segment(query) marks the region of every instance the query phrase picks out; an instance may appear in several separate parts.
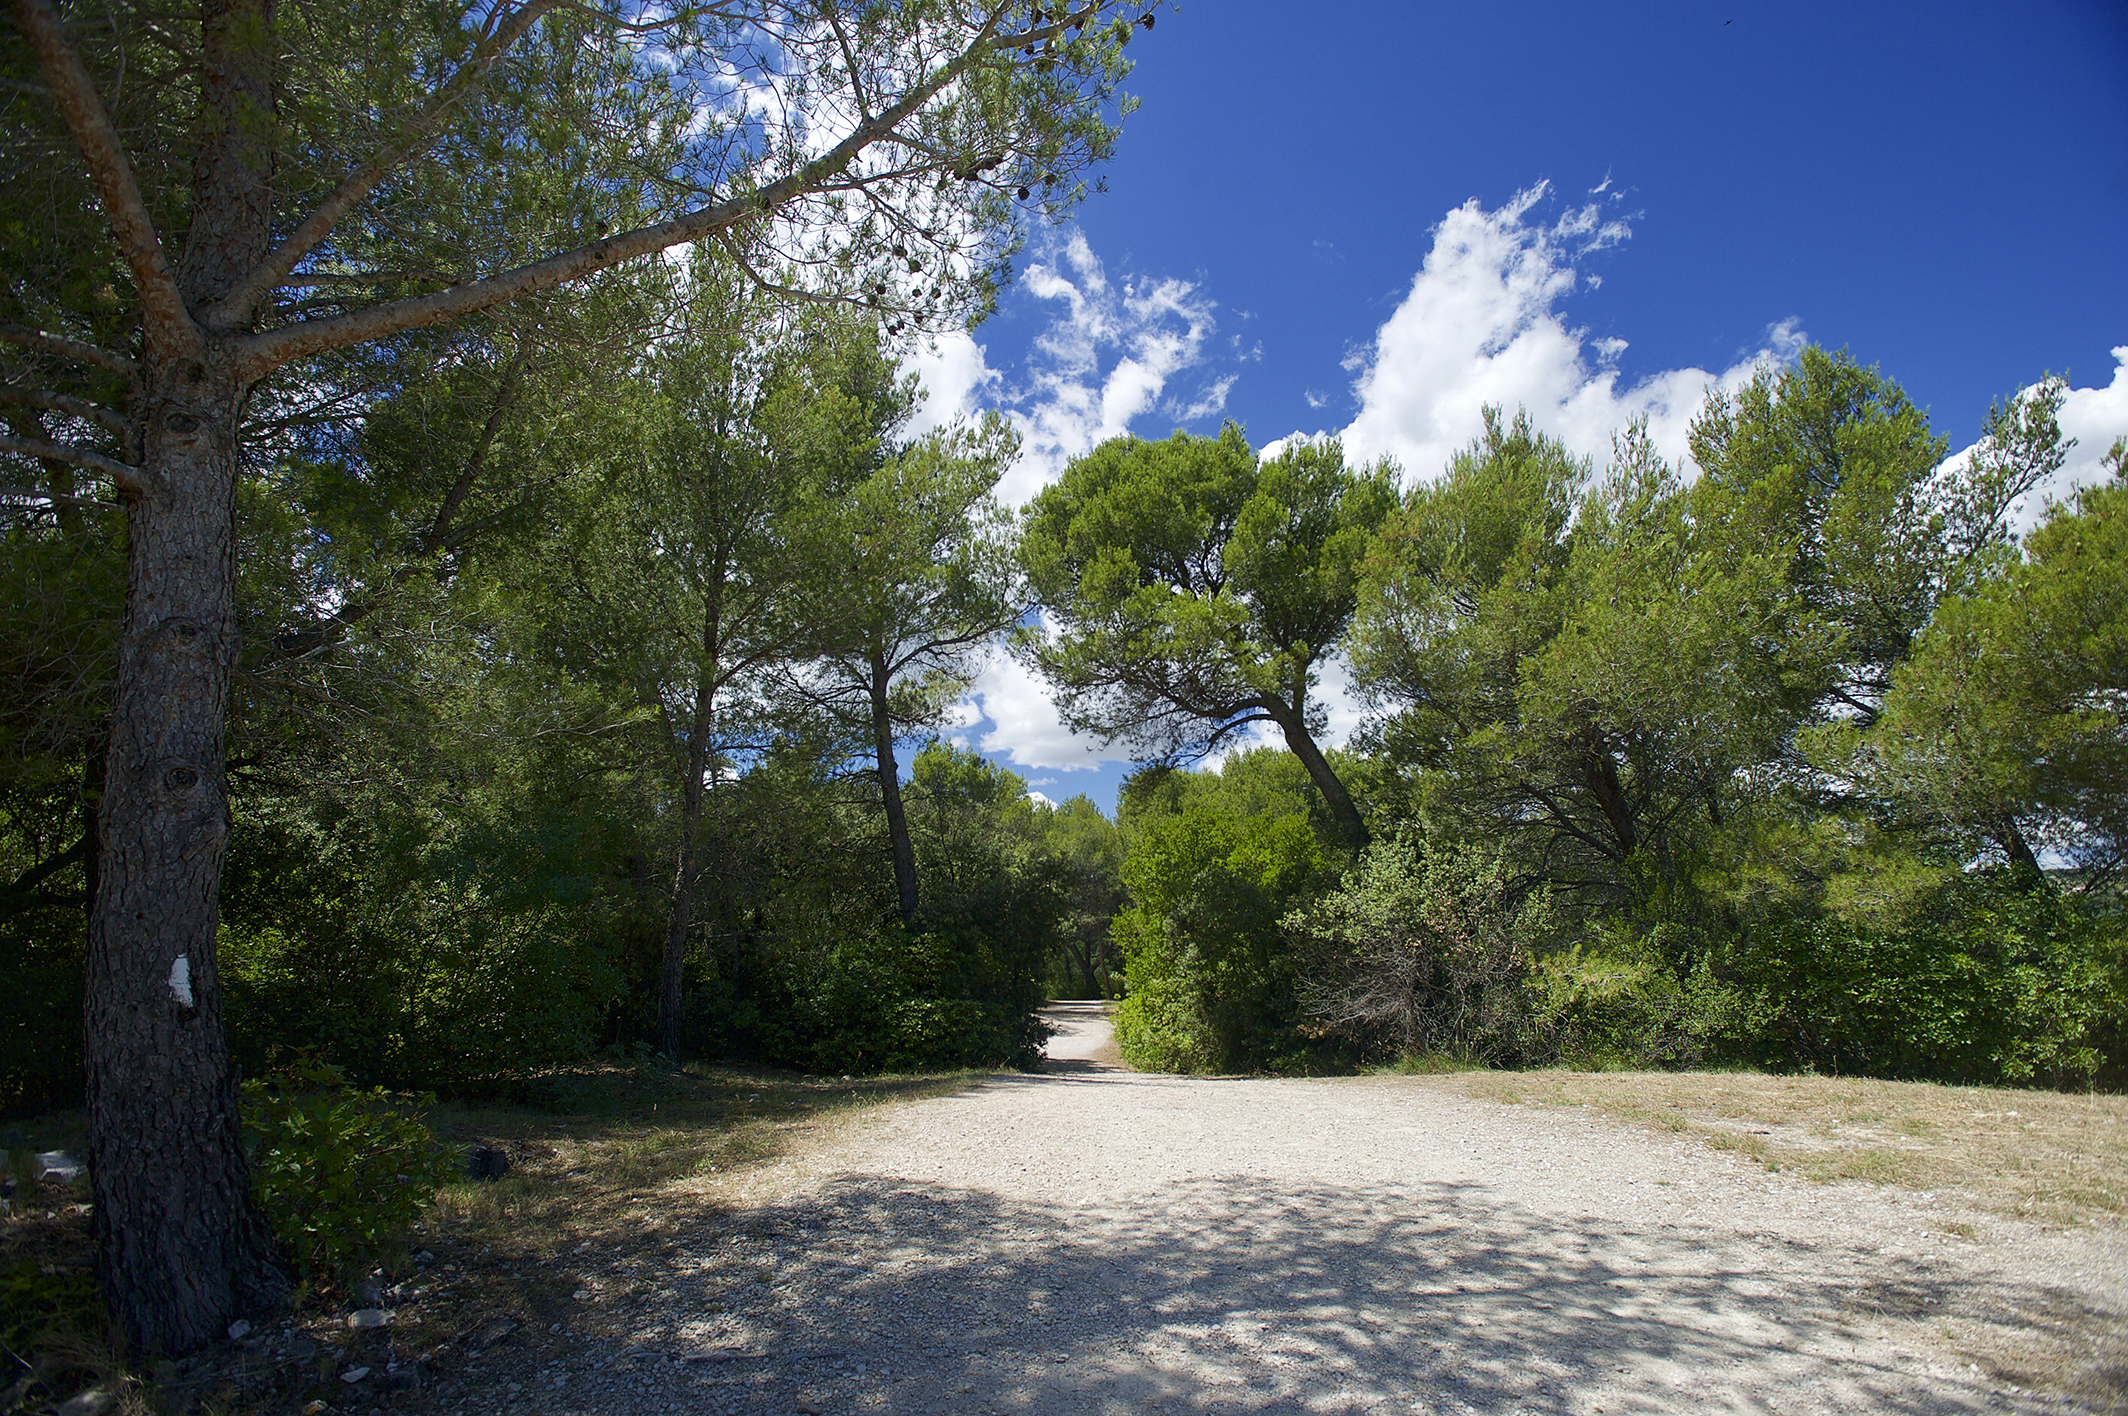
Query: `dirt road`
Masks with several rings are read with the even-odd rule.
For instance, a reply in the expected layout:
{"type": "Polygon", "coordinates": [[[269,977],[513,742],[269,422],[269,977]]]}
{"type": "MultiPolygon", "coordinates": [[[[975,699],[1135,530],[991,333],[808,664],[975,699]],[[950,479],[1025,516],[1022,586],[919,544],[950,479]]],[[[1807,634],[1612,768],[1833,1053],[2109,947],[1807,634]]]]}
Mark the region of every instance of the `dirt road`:
{"type": "Polygon", "coordinates": [[[1049,1070],[871,1114],[753,1177],[743,1219],[675,1256],[670,1279],[633,1334],[533,1383],[544,1410],[599,1412],[1944,1412],[2088,1410],[2057,1395],[2020,1391],[1965,1358],[2043,1336],[2047,1323],[2115,1323],[2128,1304],[2128,1245],[2115,1230],[2058,1235],[1982,1217],[1967,1238],[1945,1234],[1958,1202],[1859,1185],[1817,1186],[1675,1137],[1629,1129],[1590,1115],[1474,1102],[1409,1079],[1213,1080],[1142,1076],[1120,1070],[1097,1008],[1064,1006],[1049,1070]]]}

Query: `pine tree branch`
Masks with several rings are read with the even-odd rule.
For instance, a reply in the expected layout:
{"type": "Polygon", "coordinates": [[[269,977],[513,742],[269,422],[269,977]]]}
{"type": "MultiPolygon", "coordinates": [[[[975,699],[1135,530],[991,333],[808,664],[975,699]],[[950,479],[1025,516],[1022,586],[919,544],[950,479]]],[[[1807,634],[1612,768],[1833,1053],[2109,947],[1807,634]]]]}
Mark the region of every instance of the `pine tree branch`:
{"type": "Polygon", "coordinates": [[[110,350],[38,330],[14,326],[0,326],[0,340],[77,363],[86,364],[131,378],[138,378],[141,368],[134,360],[110,350]]]}
{"type": "Polygon", "coordinates": [[[61,462],[95,471],[109,478],[121,491],[134,495],[147,495],[152,485],[144,469],[123,463],[90,450],[42,439],[0,434],[0,451],[61,462]]]}
{"type": "Polygon", "coordinates": [[[467,61],[438,92],[427,110],[347,176],[258,267],[245,276],[225,297],[204,314],[211,329],[248,327],[254,307],[269,291],[284,282],[304,256],[317,247],[340,220],[401,163],[427,144],[447,118],[514,44],[558,4],[560,0],[529,0],[481,42],[467,61]]]}
{"type": "Polygon", "coordinates": [[[93,401],[47,390],[0,387],[0,402],[48,409],[96,423],[121,436],[131,431],[130,421],[116,412],[93,401]]]}
{"type": "MultiPolygon", "coordinates": [[[[826,154],[752,194],[699,208],[671,220],[608,237],[540,261],[442,291],[391,301],[359,311],[277,327],[242,340],[246,373],[255,379],[300,357],[383,337],[473,313],[593,275],[628,260],[717,235],[767,215],[777,207],[827,185],[870,145],[892,137],[896,127],[959,78],[984,53],[1005,10],[1000,4],[967,48],[918,84],[890,108],[860,125],[826,154]]],[[[19,4],[49,3],[45,0],[15,0],[19,4]]]]}
{"type": "Polygon", "coordinates": [[[133,275],[142,300],[146,332],[151,342],[183,348],[198,347],[199,331],[186,308],[122,142],[81,59],[66,38],[53,0],[12,0],[18,27],[29,43],[101,199],[106,220],[133,275]]]}

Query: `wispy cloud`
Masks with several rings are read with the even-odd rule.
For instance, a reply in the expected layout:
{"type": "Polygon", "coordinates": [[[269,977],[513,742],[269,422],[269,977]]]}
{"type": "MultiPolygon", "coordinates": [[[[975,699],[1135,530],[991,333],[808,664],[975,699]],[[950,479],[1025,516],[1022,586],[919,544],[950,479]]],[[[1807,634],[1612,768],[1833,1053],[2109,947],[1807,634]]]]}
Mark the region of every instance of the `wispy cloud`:
{"type": "Polygon", "coordinates": [[[1023,367],[1009,375],[988,365],[986,348],[964,333],[942,337],[913,360],[929,394],[917,431],[987,407],[1005,411],[1023,435],[1023,454],[997,490],[1007,505],[1021,505],[1060,474],[1066,462],[1109,438],[1130,432],[1160,437],[1173,427],[1222,415],[1237,375],[1209,371],[1216,304],[1192,282],[1170,277],[1112,277],[1082,234],[1074,232],[1041,254],[1023,273],[1021,286],[1051,317],[1031,343],[1023,367]],[[1135,426],[1158,413],[1165,426],[1135,426]]]}

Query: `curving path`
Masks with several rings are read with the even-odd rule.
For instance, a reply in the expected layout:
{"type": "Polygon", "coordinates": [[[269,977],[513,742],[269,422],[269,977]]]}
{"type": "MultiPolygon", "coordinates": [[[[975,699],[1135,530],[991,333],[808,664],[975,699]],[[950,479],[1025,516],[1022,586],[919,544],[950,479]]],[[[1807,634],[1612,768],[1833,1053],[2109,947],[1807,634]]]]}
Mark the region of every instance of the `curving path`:
{"type": "Polygon", "coordinates": [[[1270,1412],[1527,1413],[2067,1411],[2075,1404],[2013,1389],[1952,1354],[1960,1341],[2014,1341],[2066,1302],[2108,1323],[2128,1304],[2128,1247],[2116,1232],[2061,1237],[1990,1220],[1971,1241],[1939,1234],[1950,1201],[1856,1186],[1814,1186],[1675,1138],[1590,1117],[1465,1100],[1405,1079],[1209,1080],[1136,1075],[1119,1068],[1099,1005],[1059,1005],[1048,1070],[873,1114],[757,1176],[745,1219],[680,1255],[671,1287],[636,1336],[547,1410],[663,1412],[1270,1412]]]}

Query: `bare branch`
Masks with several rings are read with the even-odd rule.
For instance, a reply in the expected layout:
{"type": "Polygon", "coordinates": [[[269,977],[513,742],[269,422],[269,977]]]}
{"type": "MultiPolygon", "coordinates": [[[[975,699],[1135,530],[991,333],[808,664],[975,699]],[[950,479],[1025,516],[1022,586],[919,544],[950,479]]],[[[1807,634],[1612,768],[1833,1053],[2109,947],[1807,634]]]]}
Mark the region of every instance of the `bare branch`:
{"type": "Polygon", "coordinates": [[[50,409],[96,423],[122,436],[131,430],[131,421],[115,411],[89,400],[51,391],[0,386],[0,402],[50,409]]]}
{"type": "MultiPolygon", "coordinates": [[[[444,120],[487,75],[497,60],[561,0],[529,0],[487,38],[439,91],[427,110],[340,182],[339,186],[266,258],[205,315],[206,323],[213,328],[239,328],[249,325],[254,308],[266,292],[285,281],[300,260],[320,243],[340,220],[401,162],[428,143],[444,120]]],[[[40,0],[17,0],[20,5],[40,0]]]]}
{"type": "Polygon", "coordinates": [[[23,327],[0,326],[0,340],[74,362],[91,365],[131,378],[138,378],[141,368],[135,361],[121,354],[61,336],[23,327]]]}
{"type": "Polygon", "coordinates": [[[759,290],[804,302],[820,304],[840,304],[851,303],[842,297],[804,290],[779,283],[761,274],[744,253],[739,242],[730,238],[728,233],[720,233],[720,243],[745,275],[759,290]]]}
{"type": "Polygon", "coordinates": [[[276,289],[311,288],[335,286],[370,286],[417,280],[426,280],[446,284],[451,283],[452,278],[434,271],[384,271],[349,273],[308,273],[279,280],[276,289]]]}
{"type": "Polygon", "coordinates": [[[66,463],[95,471],[109,478],[121,491],[135,495],[146,495],[152,486],[144,469],[120,462],[90,450],[42,439],[0,434],[0,451],[66,463]]]}
{"type": "Polygon", "coordinates": [[[142,301],[149,338],[189,347],[197,346],[199,332],[187,311],[122,142],[81,59],[66,39],[53,0],[12,0],[17,24],[32,48],[100,196],[106,220],[132,273],[142,301]]]}

